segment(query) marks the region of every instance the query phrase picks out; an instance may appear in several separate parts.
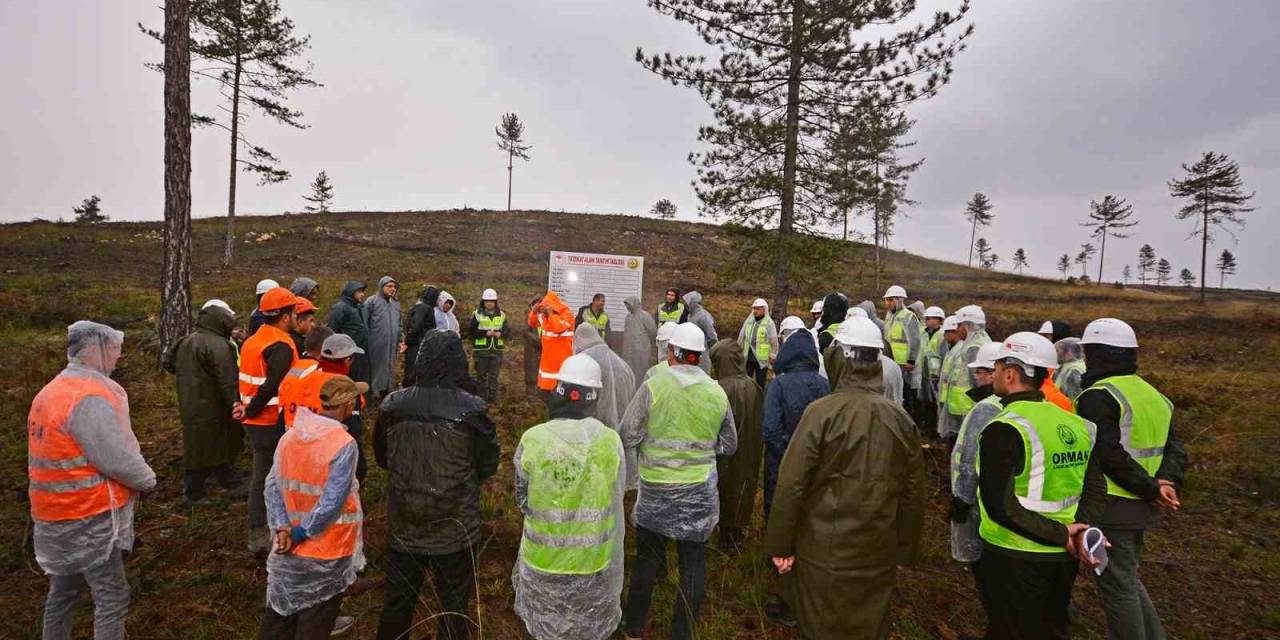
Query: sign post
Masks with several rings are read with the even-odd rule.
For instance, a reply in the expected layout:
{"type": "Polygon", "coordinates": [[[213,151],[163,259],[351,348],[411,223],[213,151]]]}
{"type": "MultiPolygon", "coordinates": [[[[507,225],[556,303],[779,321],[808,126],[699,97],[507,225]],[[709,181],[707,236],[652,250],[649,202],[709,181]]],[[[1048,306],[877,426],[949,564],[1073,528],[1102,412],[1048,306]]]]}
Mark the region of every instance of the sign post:
{"type": "Polygon", "coordinates": [[[606,298],[605,310],[609,316],[611,332],[622,332],[627,314],[624,302],[627,297],[642,295],[644,257],[636,256],[550,251],[548,289],[555,292],[565,304],[575,311],[579,308],[590,303],[595,293],[603,293],[606,298]]]}

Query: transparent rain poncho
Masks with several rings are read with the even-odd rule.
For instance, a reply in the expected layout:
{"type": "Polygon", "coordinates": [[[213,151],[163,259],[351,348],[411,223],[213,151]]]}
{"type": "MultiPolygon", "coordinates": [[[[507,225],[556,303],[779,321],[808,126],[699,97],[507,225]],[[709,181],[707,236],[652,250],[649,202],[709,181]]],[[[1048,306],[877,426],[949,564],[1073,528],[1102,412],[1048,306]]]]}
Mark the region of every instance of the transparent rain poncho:
{"type": "Polygon", "coordinates": [[[622,351],[622,357],[632,371],[633,379],[637,381],[643,380],[646,372],[655,362],[655,343],[657,328],[654,316],[644,310],[638,297],[632,296],[623,301],[629,313],[625,320],[622,351]]]}
{"type": "Polygon", "coordinates": [[[891,358],[881,353],[879,356],[879,361],[882,366],[882,379],[884,387],[883,393],[886,398],[899,404],[903,403],[904,395],[904,381],[901,367],[891,358]]]}
{"type": "MultiPolygon", "coordinates": [[[[155,474],[142,457],[137,439],[132,430],[128,408],[128,396],[124,389],[109,377],[119,359],[125,334],[108,326],[88,321],[80,321],[68,326],[67,366],[57,377],[94,380],[113,395],[121,411],[117,411],[109,400],[96,396],[84,397],[69,413],[64,427],[83,451],[85,459],[102,474],[136,491],[149,491],[155,488],[155,474]]],[[[57,575],[76,575],[107,560],[116,549],[131,551],[134,541],[133,519],[138,496],[135,492],[132,497],[119,507],[85,519],[48,521],[33,518],[33,544],[37,562],[46,573],[57,575]]]]}
{"type": "MultiPolygon", "coordinates": [[[[343,592],[355,581],[357,572],[365,567],[363,547],[363,510],[361,506],[359,512],[361,521],[353,555],[341,558],[325,560],[275,552],[274,543],[267,561],[268,577],[266,595],[267,605],[278,614],[287,616],[325,601],[343,592]]],[[[330,476],[316,505],[300,522],[310,536],[318,535],[333,521],[321,522],[313,515],[321,511],[336,520],[349,493],[356,493],[358,503],[358,482],[355,478],[357,447],[352,440],[335,456],[329,467],[330,476]],[[349,483],[335,480],[335,478],[349,479],[349,483]]],[[[277,470],[281,468],[280,457],[283,447],[277,446],[272,469],[267,478],[265,489],[269,524],[272,531],[291,528],[278,482],[277,470]]],[[[283,438],[298,438],[305,442],[313,441],[334,429],[346,429],[342,423],[311,412],[303,407],[296,415],[293,427],[283,438]]]]}
{"type": "Polygon", "coordinates": [[[1053,382],[1067,397],[1074,401],[1082,392],[1082,377],[1086,370],[1083,347],[1079,338],[1069,337],[1058,341],[1055,345],[1059,361],[1059,367],[1054,373],[1053,382]]]}
{"type": "Polygon", "coordinates": [[[434,313],[435,321],[435,329],[453,332],[456,335],[460,335],[460,326],[455,314],[456,308],[456,301],[447,291],[441,291],[438,296],[434,313]],[[451,302],[455,304],[446,312],[444,309],[444,305],[451,302]]]}
{"type": "Polygon", "coordinates": [[[942,389],[948,384],[947,379],[954,377],[960,379],[967,378],[969,389],[977,385],[967,365],[976,359],[978,348],[991,341],[985,330],[985,325],[972,322],[965,322],[969,335],[962,341],[950,348],[944,358],[941,375],[938,420],[938,432],[943,437],[957,433],[964,416],[952,413],[947,409],[947,393],[942,389]]]}
{"type": "Polygon", "coordinates": [[[536,640],[568,639],[601,640],[615,633],[622,616],[620,603],[624,577],[625,526],[623,508],[624,468],[622,443],[614,431],[595,419],[555,419],[526,431],[514,455],[516,502],[526,518],[519,555],[512,572],[516,613],[536,640]],[[541,538],[538,530],[553,527],[571,528],[577,535],[590,530],[599,546],[555,546],[556,538],[541,538]]]}
{"type": "Polygon", "coordinates": [[[594,414],[599,420],[612,429],[619,432],[622,417],[635,391],[637,382],[630,368],[625,361],[611,350],[601,337],[597,329],[592,325],[584,323],[575,329],[573,348],[575,354],[582,353],[592,358],[600,367],[602,374],[602,385],[594,414]]]}
{"type": "MultiPolygon", "coordinates": [[[[696,291],[690,291],[683,296],[688,314],[687,322],[694,324],[704,332],[707,350],[718,340],[713,316],[702,306],[703,295],[696,291]]],[[[699,367],[705,372],[710,373],[710,361],[707,357],[700,361],[699,367]]]]}
{"type": "Polygon", "coordinates": [[[951,547],[953,558],[962,562],[975,562],[981,555],[983,543],[979,534],[980,512],[976,502],[978,479],[976,464],[980,434],[988,422],[1003,410],[998,397],[993,395],[977,403],[964,418],[951,454],[951,486],[953,496],[970,505],[965,522],[950,522],[951,534],[951,547]]]}

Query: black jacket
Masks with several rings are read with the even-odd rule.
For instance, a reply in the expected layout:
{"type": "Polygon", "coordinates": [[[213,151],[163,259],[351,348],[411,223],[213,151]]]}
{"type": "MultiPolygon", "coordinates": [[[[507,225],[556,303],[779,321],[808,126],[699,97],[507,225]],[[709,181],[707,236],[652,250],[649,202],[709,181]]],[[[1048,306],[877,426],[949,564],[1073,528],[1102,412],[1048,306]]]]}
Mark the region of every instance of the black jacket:
{"type": "Polygon", "coordinates": [[[849,307],[848,299],[842,294],[832,293],[825,297],[823,303],[823,311],[818,328],[819,352],[825,352],[835,339],[832,333],[826,333],[825,328],[837,324],[842,324],[845,320],[849,307]]]}
{"type": "Polygon", "coordinates": [[[457,388],[457,381],[466,378],[466,361],[460,339],[451,332],[428,332],[419,349],[415,386],[393,392],[383,401],[374,434],[375,457],[379,465],[388,470],[388,509],[390,546],[397,551],[436,555],[462,551],[479,542],[481,520],[480,505],[480,484],[495,473],[500,454],[495,425],[486,413],[486,404],[480,399],[457,388]]]}
{"type": "MultiPolygon", "coordinates": [[[[474,339],[482,337],[479,327],[479,323],[474,312],[468,318],[465,333],[474,344],[474,339]]],[[[484,310],[484,304],[481,300],[476,307],[476,313],[487,315],[491,317],[503,314],[500,305],[495,305],[495,310],[491,313],[484,310]]],[[[510,341],[510,329],[506,318],[504,318],[500,331],[503,341],[510,341]]],[[[486,349],[475,348],[476,352],[486,351],[495,352],[505,350],[505,347],[502,348],[486,349]]]]}

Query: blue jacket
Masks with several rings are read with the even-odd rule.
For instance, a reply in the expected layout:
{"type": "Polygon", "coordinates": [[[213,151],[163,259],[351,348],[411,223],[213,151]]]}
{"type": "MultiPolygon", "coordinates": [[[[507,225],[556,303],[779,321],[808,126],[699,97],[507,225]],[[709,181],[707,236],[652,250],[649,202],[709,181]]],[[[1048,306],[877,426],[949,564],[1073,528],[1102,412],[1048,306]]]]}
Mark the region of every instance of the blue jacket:
{"type": "Polygon", "coordinates": [[[819,374],[818,352],[811,337],[806,335],[799,335],[785,341],[774,365],[776,376],[767,388],[762,426],[764,443],[766,451],[765,478],[765,493],[766,515],[772,502],[778,467],[798,423],[810,403],[829,394],[830,390],[829,382],[819,374]]]}

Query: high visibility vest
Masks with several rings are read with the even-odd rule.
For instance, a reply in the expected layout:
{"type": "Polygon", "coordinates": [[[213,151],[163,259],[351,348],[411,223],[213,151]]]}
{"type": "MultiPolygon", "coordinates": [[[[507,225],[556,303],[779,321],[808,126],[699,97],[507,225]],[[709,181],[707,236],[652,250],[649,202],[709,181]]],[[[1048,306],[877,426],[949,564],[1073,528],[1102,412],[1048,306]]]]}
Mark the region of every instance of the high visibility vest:
{"type": "MultiPolygon", "coordinates": [[[[267,365],[262,353],[269,347],[279,342],[287,343],[292,353],[291,369],[299,358],[294,341],[289,334],[271,325],[264,324],[243,344],[239,375],[239,392],[241,401],[247,405],[254,399],[260,386],[266,382],[267,365]]],[[[268,427],[277,425],[280,411],[278,395],[270,399],[262,411],[253,417],[245,417],[242,424],[268,427]]]]}
{"type": "Polygon", "coordinates": [[[473,345],[476,350],[496,350],[500,351],[505,349],[505,339],[500,335],[495,338],[484,334],[489,331],[501,331],[505,323],[506,318],[505,313],[500,312],[496,315],[492,316],[478,310],[473,313],[477,324],[477,334],[473,338],[473,345]]]}
{"type": "Polygon", "coordinates": [[[821,333],[828,334],[834,339],[842,323],[843,322],[837,322],[825,327],[821,333]]]}
{"type": "Polygon", "coordinates": [[[967,441],[969,431],[975,429],[979,430],[979,437],[982,428],[986,427],[986,421],[982,424],[975,424],[973,417],[977,408],[983,405],[993,405],[999,407],[1001,401],[998,396],[990,395],[975,404],[973,409],[965,417],[959,428],[955,446],[953,446],[951,456],[951,483],[954,491],[962,464],[961,458],[963,451],[961,444],[967,441]]]}
{"type": "Polygon", "coordinates": [[[594,312],[590,307],[583,310],[582,317],[585,323],[593,325],[598,331],[602,337],[607,336],[609,329],[609,316],[603,309],[597,317],[594,312]]]}
{"type": "Polygon", "coordinates": [[[767,366],[771,352],[771,345],[768,339],[768,328],[773,324],[770,316],[766,315],[757,322],[753,316],[744,321],[744,329],[740,345],[745,356],[753,350],[758,364],[763,367],[767,366]]]}
{"type": "Polygon", "coordinates": [[[664,369],[645,382],[651,394],[651,403],[645,438],[638,447],[639,476],[646,482],[662,484],[694,484],[707,481],[716,466],[715,449],[721,425],[729,406],[727,396],[720,386],[708,378],[707,382],[682,386],[671,369],[664,369]]]}
{"type": "Polygon", "coordinates": [[[334,375],[320,370],[318,361],[310,359],[299,359],[286,375],[279,387],[279,399],[286,429],[292,428],[299,407],[305,407],[317,414],[321,412],[320,390],[324,383],[334,375]]]}
{"type": "MultiPolygon", "coordinates": [[[[299,526],[303,517],[314,509],[322,494],[329,472],[329,466],[340,451],[355,440],[342,428],[328,429],[321,437],[311,441],[304,441],[295,430],[287,432],[278,443],[275,472],[291,526],[299,526]]],[[[319,534],[304,541],[290,551],[294,555],[322,560],[329,560],[348,557],[354,554],[361,535],[362,512],[358,494],[358,487],[354,481],[340,513],[333,523],[319,534]]]]}
{"type": "Polygon", "coordinates": [[[580,575],[597,573],[608,566],[618,545],[614,498],[614,492],[622,462],[619,456],[620,440],[616,432],[589,418],[597,427],[595,435],[589,442],[569,442],[557,435],[558,428],[580,429],[579,420],[556,420],[536,426],[525,432],[521,439],[521,468],[528,480],[528,492],[521,547],[521,559],[530,566],[546,573],[580,575]]]}
{"type": "Polygon", "coordinates": [[[665,305],[661,305],[657,311],[657,324],[659,327],[666,322],[679,322],[685,311],[685,305],[681,302],[677,302],[674,311],[664,311],[665,305]]]}
{"type": "MultiPolygon", "coordinates": [[[[1110,377],[1097,382],[1089,389],[1102,389],[1113,395],[1121,410],[1119,425],[1121,446],[1151,477],[1155,476],[1161,464],[1170,429],[1173,410],[1173,404],[1151,385],[1137,375],[1123,375],[1110,377]]],[[[1108,476],[1107,483],[1109,495],[1130,499],[1140,499],[1136,495],[1122,488],[1108,476]]]]}
{"type": "Polygon", "coordinates": [[[646,381],[652,378],[664,369],[670,367],[669,363],[666,359],[662,359],[646,371],[645,376],[646,381]]]}
{"type": "Polygon", "coordinates": [[[948,352],[943,362],[940,380],[939,397],[949,415],[964,416],[972,409],[974,402],[967,394],[971,387],[969,371],[964,354],[977,351],[982,345],[991,341],[985,332],[980,332],[973,340],[958,344],[948,352]]]}
{"type": "Polygon", "coordinates": [[[902,309],[886,317],[885,331],[887,335],[894,361],[900,365],[907,364],[910,356],[910,349],[909,338],[907,334],[909,317],[914,317],[914,313],[908,309],[902,309]]]}
{"type": "Polygon", "coordinates": [[[107,401],[120,417],[122,425],[129,412],[116,394],[97,380],[58,374],[34,398],[28,415],[28,462],[30,513],[34,519],[45,521],[82,520],[124,506],[133,494],[128,487],[104,475],[85,458],[84,452],[67,430],[69,416],[80,401],[90,396],[97,396],[107,401]]]}
{"type": "Polygon", "coordinates": [[[943,342],[943,331],[940,328],[931,335],[926,337],[927,346],[926,351],[926,355],[930,376],[935,378],[940,377],[942,366],[941,346],[943,342]]]}
{"type": "MultiPolygon", "coordinates": [[[[1024,452],[1023,470],[1014,479],[1014,493],[1022,507],[1065,525],[1073,523],[1084,486],[1085,474],[1096,436],[1096,425],[1047,402],[1020,401],[1009,404],[991,423],[1000,422],[1012,425],[1021,436],[1024,452]]],[[[979,534],[987,543],[1003,548],[1034,553],[1064,553],[1063,547],[1043,545],[1002,526],[988,516],[980,486],[978,491],[981,519],[979,534]]],[[[978,472],[981,477],[981,462],[979,457],[978,472]]]]}

